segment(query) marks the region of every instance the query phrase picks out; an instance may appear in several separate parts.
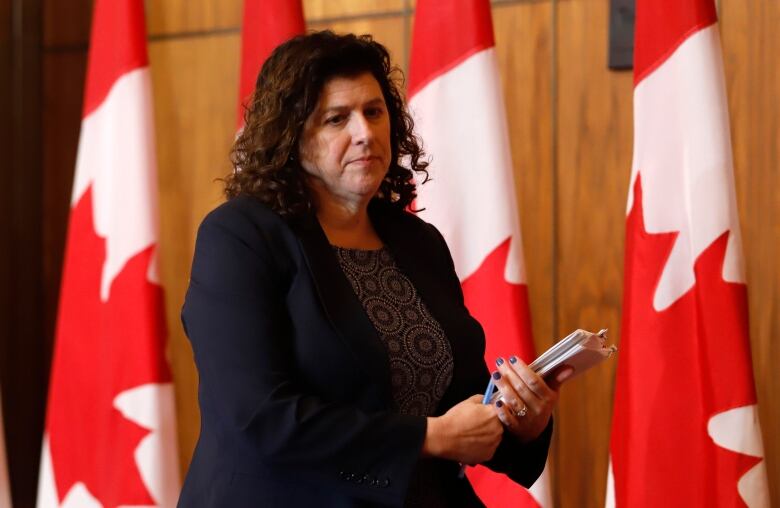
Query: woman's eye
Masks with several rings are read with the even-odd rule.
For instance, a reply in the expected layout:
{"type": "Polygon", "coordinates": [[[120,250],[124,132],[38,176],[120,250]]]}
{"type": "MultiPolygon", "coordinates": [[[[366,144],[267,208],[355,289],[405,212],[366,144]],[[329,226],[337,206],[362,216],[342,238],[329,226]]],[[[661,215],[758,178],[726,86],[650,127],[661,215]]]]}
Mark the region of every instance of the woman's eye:
{"type": "Polygon", "coordinates": [[[326,118],[325,121],[326,124],[335,125],[339,124],[343,121],[344,117],[343,115],[334,115],[326,118]]]}
{"type": "Polygon", "coordinates": [[[380,117],[383,113],[384,112],[382,108],[377,107],[375,108],[370,108],[366,110],[365,115],[369,118],[375,118],[380,117]]]}

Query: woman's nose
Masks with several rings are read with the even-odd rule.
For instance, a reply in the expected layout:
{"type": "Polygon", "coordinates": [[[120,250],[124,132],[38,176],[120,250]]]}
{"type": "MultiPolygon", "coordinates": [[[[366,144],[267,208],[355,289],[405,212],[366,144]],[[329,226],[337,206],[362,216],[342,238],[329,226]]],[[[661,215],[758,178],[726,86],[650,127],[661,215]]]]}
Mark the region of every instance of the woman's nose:
{"type": "Polygon", "coordinates": [[[356,144],[366,143],[372,139],[374,135],[372,123],[362,114],[354,114],[351,124],[351,132],[353,140],[356,144]]]}

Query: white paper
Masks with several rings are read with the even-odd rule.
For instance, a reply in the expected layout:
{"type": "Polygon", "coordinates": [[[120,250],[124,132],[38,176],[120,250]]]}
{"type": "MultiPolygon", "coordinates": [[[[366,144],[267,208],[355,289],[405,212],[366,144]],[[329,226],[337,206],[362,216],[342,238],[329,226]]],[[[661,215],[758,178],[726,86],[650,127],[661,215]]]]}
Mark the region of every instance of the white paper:
{"type": "Polygon", "coordinates": [[[614,345],[606,346],[606,336],[607,330],[602,330],[597,334],[579,329],[573,332],[550,348],[528,366],[543,377],[561,365],[573,366],[574,370],[569,379],[600,363],[611,356],[617,349],[614,345]]]}

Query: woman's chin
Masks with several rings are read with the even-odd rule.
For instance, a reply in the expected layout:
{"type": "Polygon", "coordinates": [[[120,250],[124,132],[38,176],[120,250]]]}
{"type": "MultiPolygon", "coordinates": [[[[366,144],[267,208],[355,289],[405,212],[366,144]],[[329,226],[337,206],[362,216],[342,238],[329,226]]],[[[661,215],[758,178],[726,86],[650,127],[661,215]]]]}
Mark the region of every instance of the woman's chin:
{"type": "Polygon", "coordinates": [[[353,194],[359,198],[359,200],[367,204],[372,198],[376,196],[379,190],[379,185],[375,186],[357,189],[353,194]]]}
{"type": "Polygon", "coordinates": [[[378,192],[382,179],[368,175],[364,175],[366,177],[357,179],[351,183],[350,188],[351,193],[365,198],[370,199],[378,192]]]}

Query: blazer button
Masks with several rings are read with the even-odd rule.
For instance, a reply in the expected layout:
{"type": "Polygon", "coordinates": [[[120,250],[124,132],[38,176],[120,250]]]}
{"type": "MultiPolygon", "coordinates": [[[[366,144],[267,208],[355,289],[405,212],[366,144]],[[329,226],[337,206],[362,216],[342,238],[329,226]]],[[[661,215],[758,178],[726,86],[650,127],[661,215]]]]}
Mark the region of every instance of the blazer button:
{"type": "Polygon", "coordinates": [[[388,487],[390,484],[390,480],[389,478],[385,478],[382,482],[381,486],[384,488],[388,487]]]}

